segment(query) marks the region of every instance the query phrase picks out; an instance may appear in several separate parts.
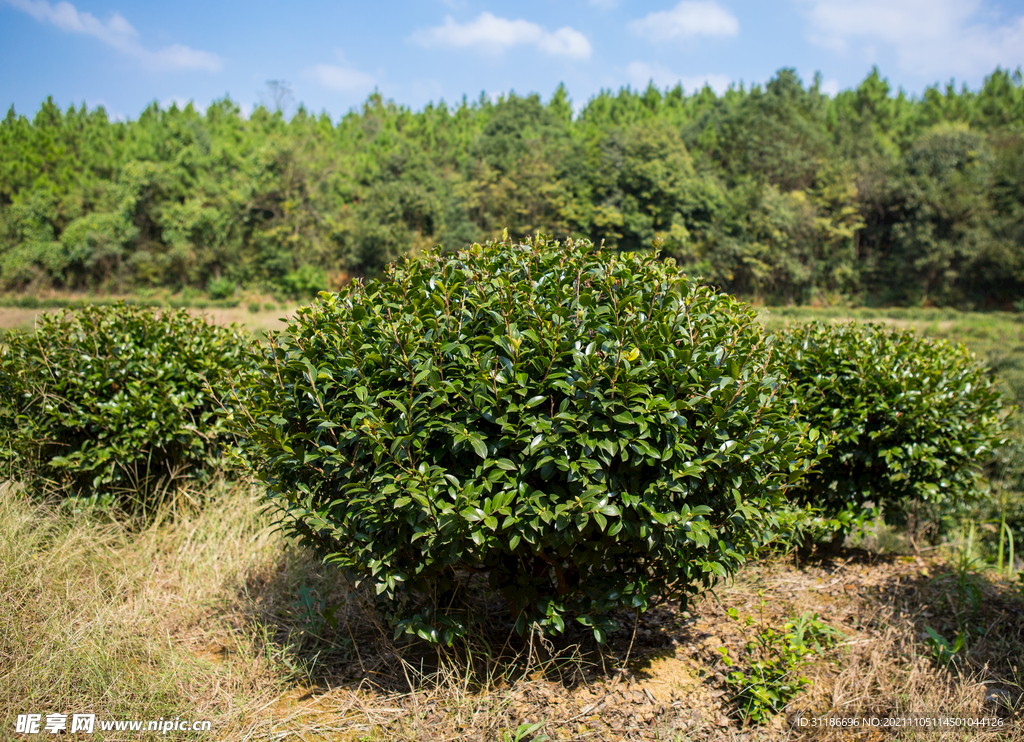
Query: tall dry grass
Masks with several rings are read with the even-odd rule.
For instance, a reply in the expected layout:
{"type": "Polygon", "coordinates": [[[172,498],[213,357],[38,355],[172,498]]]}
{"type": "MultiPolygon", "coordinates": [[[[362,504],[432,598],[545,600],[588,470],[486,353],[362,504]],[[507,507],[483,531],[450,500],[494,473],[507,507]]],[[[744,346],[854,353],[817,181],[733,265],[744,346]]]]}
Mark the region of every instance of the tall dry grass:
{"type": "Polygon", "coordinates": [[[230,590],[262,561],[275,559],[279,547],[248,486],[223,486],[210,494],[217,506],[201,508],[185,499],[167,507],[150,523],[123,521],[99,510],[72,512],[53,505],[36,504],[9,486],[0,489],[0,708],[5,710],[0,738],[13,730],[17,713],[93,713],[110,720],[174,718],[211,719],[224,731],[241,722],[244,710],[278,695],[284,678],[257,638],[234,632],[231,651],[239,658],[229,669],[204,650],[206,634],[224,634],[224,627],[203,623],[230,590]]]}
{"type": "MultiPolygon", "coordinates": [[[[13,733],[17,713],[90,713],[107,720],[198,719],[213,721],[211,733],[97,733],[93,739],[314,740],[528,741],[546,733],[553,740],[711,740],[890,739],[887,735],[802,730],[792,724],[796,713],[935,712],[974,716],[994,713],[988,696],[997,687],[1019,706],[1020,668],[1024,668],[1024,603],[1010,595],[1008,586],[978,578],[985,597],[978,614],[963,614],[976,630],[968,652],[946,671],[936,666],[921,635],[924,622],[940,627],[949,622],[952,578],[939,578],[948,565],[898,556],[876,557],[853,551],[835,562],[796,566],[784,556],[751,565],[730,582],[688,608],[664,606],[622,626],[604,649],[586,641],[507,640],[507,621],[495,613],[470,641],[444,654],[396,640],[338,574],[273,531],[273,516],[261,513],[257,490],[246,484],[221,484],[200,498],[181,497],[146,523],[98,510],[76,512],[35,502],[8,486],[0,494],[0,739],[28,739],[13,733]],[[763,621],[776,630],[803,611],[814,611],[846,636],[844,642],[800,671],[813,681],[785,714],[762,726],[741,725],[725,681],[720,645],[737,657],[763,621]],[[753,626],[728,618],[728,607],[759,618],[753,626]]],[[[974,730],[904,731],[901,739],[958,740],[986,738],[974,730]]],[[[995,739],[1024,740],[1016,706],[995,739]]]]}

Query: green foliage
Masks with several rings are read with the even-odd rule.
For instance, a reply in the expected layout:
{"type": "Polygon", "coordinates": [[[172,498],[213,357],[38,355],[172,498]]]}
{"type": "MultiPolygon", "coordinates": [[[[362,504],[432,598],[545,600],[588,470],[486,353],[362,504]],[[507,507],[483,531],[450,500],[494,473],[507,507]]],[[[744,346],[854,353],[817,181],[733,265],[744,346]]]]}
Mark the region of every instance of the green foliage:
{"type": "Polygon", "coordinates": [[[35,334],[10,332],[0,355],[0,455],[10,475],[38,491],[56,488],[68,495],[98,499],[122,498],[146,506],[163,490],[186,480],[203,480],[221,468],[223,451],[235,441],[229,429],[231,386],[243,380],[253,366],[249,339],[238,330],[213,326],[183,310],[162,312],[123,304],[91,307],[38,316],[35,334]]]}
{"type": "Polygon", "coordinates": [[[966,634],[960,631],[952,643],[930,626],[925,626],[925,640],[930,652],[933,663],[938,667],[943,668],[948,667],[958,655],[964,647],[966,634]]]}
{"type": "Polygon", "coordinates": [[[657,257],[595,250],[589,243],[537,241],[531,244],[490,243],[447,257],[438,251],[390,268],[386,281],[357,282],[298,311],[284,335],[273,335],[261,375],[251,390],[248,457],[282,513],[283,528],[375,591],[396,632],[449,644],[468,629],[464,595],[472,575],[482,574],[506,597],[520,633],[535,622],[557,634],[571,615],[603,642],[614,609],[644,610],[656,600],[688,596],[735,571],[748,555],[777,536],[785,489],[820,455],[811,432],[789,420],[772,351],[751,310],[732,297],[698,285],[657,257]]]}
{"type": "Polygon", "coordinates": [[[532,736],[545,726],[546,721],[543,721],[531,724],[524,722],[517,727],[514,732],[514,736],[510,736],[508,732],[502,732],[502,742],[548,742],[551,738],[545,734],[541,734],[537,736],[532,736]]]}
{"type": "Polygon", "coordinates": [[[980,469],[1003,442],[1006,429],[1001,395],[984,367],[964,347],[877,325],[825,325],[817,323],[784,331],[779,338],[790,372],[789,394],[799,414],[808,424],[835,435],[827,458],[790,494],[800,504],[817,508],[842,532],[872,505],[880,507],[889,523],[903,523],[912,512],[922,516],[934,508],[967,501],[978,494],[980,469]]]}
{"type": "Polygon", "coordinates": [[[563,86],[545,103],[535,94],[408,110],[373,93],[362,107],[336,122],[300,108],[291,119],[259,106],[246,118],[231,100],[215,101],[202,115],[192,107],[148,108],[134,121],[110,122],[102,108],[59,108],[48,99],[31,120],[10,110],[0,126],[0,290],[107,290],[204,288],[218,278],[248,289],[307,297],[335,272],[378,277],[390,261],[443,244],[449,249],[508,231],[516,240],[539,233],[588,239],[621,250],[647,250],[654,240],[683,266],[730,293],[790,303],[838,296],[873,303],[967,305],[1010,308],[1024,290],[1024,85],[1020,74],[995,69],[980,91],[928,88],[920,97],[895,93],[876,69],[855,89],[825,96],[817,78],[806,85],[792,69],[781,69],[766,84],[686,94],[682,88],[602,91],[575,115],[563,86]]]}
{"type": "Polygon", "coordinates": [[[741,179],[747,175],[766,180],[788,191],[809,187],[814,181],[818,162],[827,153],[826,132],[824,122],[827,99],[815,86],[809,90],[805,88],[793,69],[781,69],[762,91],[757,85],[721,120],[718,156],[733,178],[741,179]]]}
{"type": "Polygon", "coordinates": [[[328,282],[326,271],[307,264],[285,275],[280,282],[290,297],[297,299],[305,300],[317,295],[318,291],[326,290],[328,282]]]}
{"type": "MultiPolygon", "coordinates": [[[[781,632],[765,624],[764,617],[765,604],[762,597],[760,619],[754,639],[747,642],[742,663],[745,669],[736,668],[726,677],[726,682],[737,691],[735,699],[740,705],[742,718],[759,723],[784,710],[787,705],[810,682],[800,674],[800,668],[816,655],[822,655],[844,635],[820,620],[817,613],[805,612],[798,618],[785,624],[781,632]]],[[[724,662],[731,668],[741,660],[730,657],[727,648],[719,647],[724,662]]],[[[748,628],[756,623],[749,615],[743,622],[748,628]]],[[[739,620],[737,609],[730,609],[729,614],[734,620],[739,620]]]]}
{"type": "Polygon", "coordinates": [[[228,299],[234,296],[237,287],[234,281],[226,277],[224,278],[214,279],[209,282],[207,286],[207,290],[211,299],[218,300],[228,299]]]}

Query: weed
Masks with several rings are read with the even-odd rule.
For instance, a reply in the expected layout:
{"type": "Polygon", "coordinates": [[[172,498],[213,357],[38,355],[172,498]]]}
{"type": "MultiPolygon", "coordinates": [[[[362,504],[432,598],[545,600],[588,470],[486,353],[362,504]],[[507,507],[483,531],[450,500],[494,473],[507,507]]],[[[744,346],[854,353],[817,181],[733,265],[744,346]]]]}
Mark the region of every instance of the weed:
{"type": "Polygon", "coordinates": [[[327,598],[318,596],[315,589],[304,583],[299,587],[299,598],[293,606],[297,611],[303,624],[308,627],[309,631],[314,634],[319,634],[327,627],[336,628],[337,622],[335,614],[338,606],[327,607],[327,598]]]}
{"type": "Polygon", "coordinates": [[[939,667],[947,667],[963,649],[965,645],[966,634],[962,631],[957,634],[955,640],[951,643],[930,626],[925,626],[926,637],[925,641],[931,653],[931,657],[935,665],[939,667]]]}
{"type": "Polygon", "coordinates": [[[985,568],[985,563],[973,553],[975,529],[973,523],[969,529],[966,543],[957,551],[954,559],[951,563],[952,569],[932,579],[929,584],[938,584],[943,588],[942,595],[946,599],[959,628],[965,628],[965,603],[969,608],[971,617],[976,615],[981,605],[982,591],[978,583],[977,572],[985,568]]]}
{"type": "MultiPolygon", "coordinates": [[[[745,650],[749,661],[746,671],[736,668],[725,679],[736,691],[735,700],[741,705],[741,718],[758,723],[765,721],[785,708],[810,681],[798,672],[806,664],[808,655],[824,654],[843,635],[820,620],[818,614],[806,611],[799,617],[785,624],[782,631],[777,631],[764,623],[764,610],[766,606],[762,590],[758,628],[754,638],[746,643],[745,650]]],[[[737,661],[730,657],[726,647],[719,647],[726,665],[733,667],[737,661]]],[[[737,609],[730,609],[728,613],[735,620],[740,620],[737,609]]],[[[748,616],[743,621],[746,626],[754,625],[754,617],[748,616]]]]}
{"type": "Polygon", "coordinates": [[[502,742],[547,742],[551,739],[548,735],[544,734],[537,736],[531,736],[537,731],[544,726],[545,721],[541,721],[533,724],[525,723],[519,725],[515,730],[514,737],[510,737],[507,732],[502,734],[502,742]]]}
{"type": "Polygon", "coordinates": [[[998,522],[999,526],[998,558],[997,565],[997,573],[1001,576],[1012,577],[1015,561],[1013,532],[1006,521],[1006,510],[1004,506],[1001,511],[1001,516],[998,522]],[[1004,571],[1004,543],[1008,548],[1008,557],[1004,571]]]}

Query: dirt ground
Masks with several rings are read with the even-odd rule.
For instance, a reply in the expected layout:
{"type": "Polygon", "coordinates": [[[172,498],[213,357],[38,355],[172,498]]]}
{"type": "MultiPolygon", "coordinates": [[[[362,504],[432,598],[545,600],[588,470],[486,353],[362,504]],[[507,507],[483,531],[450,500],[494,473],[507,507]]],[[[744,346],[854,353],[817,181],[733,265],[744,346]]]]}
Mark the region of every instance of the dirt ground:
{"type": "MultiPolygon", "coordinates": [[[[293,688],[247,720],[256,738],[316,740],[544,740],[704,740],[917,739],[918,730],[810,728],[814,717],[903,717],[916,714],[986,718],[999,727],[938,733],[930,728],[922,739],[1023,739],[1020,670],[1024,665],[1024,601],[1014,586],[951,572],[948,563],[916,556],[877,556],[849,549],[834,558],[797,565],[792,558],[779,556],[747,566],[734,581],[695,601],[685,611],[677,602],[659,606],[640,617],[620,616],[620,626],[603,649],[585,635],[570,633],[555,643],[536,637],[512,647],[499,611],[487,621],[492,630],[474,657],[466,650],[442,663],[422,647],[400,646],[357,610],[343,612],[345,628],[323,632],[299,653],[324,658],[301,687],[293,688]],[[834,645],[799,662],[791,674],[807,681],[783,713],[756,724],[743,719],[742,701],[727,675],[757,658],[757,637],[784,630],[803,614],[836,631],[834,645]],[[925,642],[928,626],[950,639],[959,631],[968,633],[970,652],[941,667],[925,642]]],[[[276,594],[274,574],[252,576],[253,603],[240,611],[275,612],[258,596],[276,594]]],[[[230,663],[230,651],[218,645],[217,661],[230,663]]]]}

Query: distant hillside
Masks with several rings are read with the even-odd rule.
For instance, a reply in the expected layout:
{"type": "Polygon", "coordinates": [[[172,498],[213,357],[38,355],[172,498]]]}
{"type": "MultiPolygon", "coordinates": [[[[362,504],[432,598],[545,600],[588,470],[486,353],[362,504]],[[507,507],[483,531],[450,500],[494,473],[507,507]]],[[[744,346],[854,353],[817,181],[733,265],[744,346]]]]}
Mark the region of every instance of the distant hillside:
{"type": "Polygon", "coordinates": [[[302,109],[291,119],[259,107],[247,119],[228,98],[205,110],[150,107],[134,122],[110,122],[102,108],[60,110],[49,98],[31,120],[10,110],[0,126],[0,289],[26,292],[40,289],[121,291],[193,287],[224,297],[240,285],[300,297],[355,275],[373,274],[400,255],[438,244],[452,249],[502,233],[583,237],[623,250],[647,249],[656,241],[665,253],[728,291],[769,301],[799,303],[846,296],[865,302],[1008,307],[1024,290],[1024,97],[1021,74],[996,69],[979,91],[929,88],[920,97],[895,94],[876,69],[857,88],[829,98],[785,68],[764,86],[684,94],[683,89],[603,92],[574,117],[563,87],[545,104],[535,95],[409,110],[375,96],[337,123],[302,109]]]}

